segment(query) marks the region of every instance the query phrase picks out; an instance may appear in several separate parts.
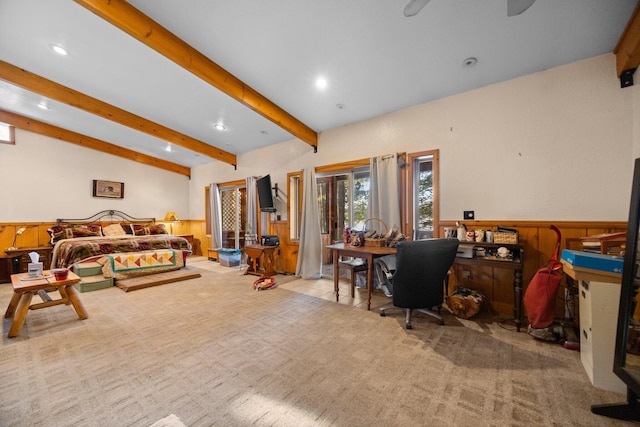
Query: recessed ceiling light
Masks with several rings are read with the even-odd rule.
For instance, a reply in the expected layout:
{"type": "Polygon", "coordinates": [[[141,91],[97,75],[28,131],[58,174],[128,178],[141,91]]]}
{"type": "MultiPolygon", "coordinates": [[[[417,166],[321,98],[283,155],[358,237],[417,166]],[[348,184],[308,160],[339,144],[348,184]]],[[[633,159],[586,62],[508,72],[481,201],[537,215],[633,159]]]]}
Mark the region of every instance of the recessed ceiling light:
{"type": "Polygon", "coordinates": [[[315,83],[317,88],[320,89],[326,89],[328,85],[328,84],[327,80],[323,77],[321,77],[317,79],[315,83]]]}
{"type": "Polygon", "coordinates": [[[463,65],[464,68],[468,68],[472,67],[476,65],[478,61],[477,58],[473,57],[469,57],[464,60],[462,65],[463,65]]]}
{"type": "Polygon", "coordinates": [[[164,150],[168,152],[173,152],[173,149],[170,144],[167,144],[167,145],[164,150]]]}
{"type": "Polygon", "coordinates": [[[260,132],[262,135],[266,135],[269,133],[265,130],[261,130],[260,132]]]}
{"type": "Polygon", "coordinates": [[[341,110],[346,108],[347,107],[343,104],[340,103],[336,104],[336,108],[337,108],[341,110]]]}
{"type": "Polygon", "coordinates": [[[57,53],[64,56],[68,55],[68,52],[62,46],[54,44],[51,44],[50,46],[52,50],[53,50],[57,53]]]}
{"type": "Polygon", "coordinates": [[[216,130],[223,131],[227,129],[222,123],[217,123],[214,126],[216,130]]]}
{"type": "Polygon", "coordinates": [[[39,108],[44,110],[48,110],[49,108],[45,101],[41,101],[38,105],[39,108]]]}

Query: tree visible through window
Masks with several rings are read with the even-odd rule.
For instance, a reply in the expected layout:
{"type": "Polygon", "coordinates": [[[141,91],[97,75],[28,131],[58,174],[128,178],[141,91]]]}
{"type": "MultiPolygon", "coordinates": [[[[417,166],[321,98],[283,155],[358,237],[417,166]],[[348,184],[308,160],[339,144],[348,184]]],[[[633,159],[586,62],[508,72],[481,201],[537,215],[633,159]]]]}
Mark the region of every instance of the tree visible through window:
{"type": "Polygon", "coordinates": [[[408,156],[410,169],[410,176],[411,178],[409,182],[411,199],[410,204],[410,222],[412,229],[414,239],[435,237],[438,224],[438,196],[437,192],[438,184],[437,168],[438,154],[438,150],[413,153],[408,156]]]}
{"type": "Polygon", "coordinates": [[[434,193],[433,190],[433,175],[432,162],[430,161],[422,161],[419,163],[418,180],[418,229],[423,230],[433,230],[434,223],[433,210],[434,193]]]}

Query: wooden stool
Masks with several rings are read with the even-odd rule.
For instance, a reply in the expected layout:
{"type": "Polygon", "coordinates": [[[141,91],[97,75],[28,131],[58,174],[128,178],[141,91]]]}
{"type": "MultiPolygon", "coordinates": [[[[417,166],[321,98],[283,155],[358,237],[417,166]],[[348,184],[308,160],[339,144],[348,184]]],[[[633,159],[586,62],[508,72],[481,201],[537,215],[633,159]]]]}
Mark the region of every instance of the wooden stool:
{"type": "MultiPolygon", "coordinates": [[[[355,259],[339,261],[338,264],[339,269],[341,268],[346,269],[350,271],[351,297],[354,299],[355,295],[356,275],[365,273],[369,270],[366,261],[358,258],[353,258],[355,259]]],[[[335,273],[339,275],[339,271],[335,273]]]]}

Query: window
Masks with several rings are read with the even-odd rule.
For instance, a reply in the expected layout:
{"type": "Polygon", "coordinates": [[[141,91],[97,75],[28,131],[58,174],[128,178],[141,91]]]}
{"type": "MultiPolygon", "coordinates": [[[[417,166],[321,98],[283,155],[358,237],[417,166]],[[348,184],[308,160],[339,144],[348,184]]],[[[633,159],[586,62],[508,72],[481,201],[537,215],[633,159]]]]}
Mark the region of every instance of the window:
{"type": "Polygon", "coordinates": [[[368,199],[370,188],[370,177],[369,166],[356,168],[348,171],[336,171],[319,174],[317,178],[319,210],[321,233],[330,236],[330,241],[342,240],[344,227],[363,229],[367,216],[368,199]]]}
{"type": "Polygon", "coordinates": [[[15,144],[15,132],[14,127],[8,124],[2,123],[0,123],[0,143],[15,144]]]}
{"type": "Polygon", "coordinates": [[[300,236],[300,228],[302,209],[302,172],[287,173],[288,185],[288,212],[290,240],[295,241],[299,240],[300,236]]]}
{"type": "Polygon", "coordinates": [[[410,196],[409,206],[410,220],[414,239],[429,237],[437,237],[438,209],[438,196],[437,192],[438,184],[438,150],[409,154],[409,187],[408,192],[410,196]]]}

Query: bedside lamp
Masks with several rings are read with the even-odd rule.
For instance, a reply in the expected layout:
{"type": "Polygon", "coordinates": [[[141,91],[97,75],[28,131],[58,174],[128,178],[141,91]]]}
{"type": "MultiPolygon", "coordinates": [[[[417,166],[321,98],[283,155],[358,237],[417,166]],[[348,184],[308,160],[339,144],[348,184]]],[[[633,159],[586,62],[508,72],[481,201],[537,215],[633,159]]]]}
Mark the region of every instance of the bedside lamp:
{"type": "Polygon", "coordinates": [[[22,227],[18,229],[15,234],[12,246],[6,250],[15,250],[17,249],[15,245],[16,245],[16,241],[18,236],[22,234],[26,229],[26,227],[22,227]]]}
{"type": "Polygon", "coordinates": [[[163,222],[167,222],[170,223],[170,234],[173,234],[173,223],[177,222],[181,221],[180,220],[176,213],[171,211],[166,214],[164,219],[163,222]]]}

